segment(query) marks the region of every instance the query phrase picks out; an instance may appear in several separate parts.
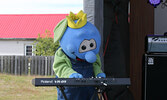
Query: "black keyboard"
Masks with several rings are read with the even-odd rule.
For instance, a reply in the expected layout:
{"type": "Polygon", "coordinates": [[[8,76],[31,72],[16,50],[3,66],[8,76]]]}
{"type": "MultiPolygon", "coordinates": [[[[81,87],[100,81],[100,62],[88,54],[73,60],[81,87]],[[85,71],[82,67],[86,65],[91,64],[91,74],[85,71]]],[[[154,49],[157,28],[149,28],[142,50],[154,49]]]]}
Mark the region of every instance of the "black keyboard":
{"type": "Polygon", "coordinates": [[[130,85],[130,78],[36,78],[32,80],[32,84],[35,86],[97,86],[95,87],[102,86],[106,86],[121,85],[130,85]]]}

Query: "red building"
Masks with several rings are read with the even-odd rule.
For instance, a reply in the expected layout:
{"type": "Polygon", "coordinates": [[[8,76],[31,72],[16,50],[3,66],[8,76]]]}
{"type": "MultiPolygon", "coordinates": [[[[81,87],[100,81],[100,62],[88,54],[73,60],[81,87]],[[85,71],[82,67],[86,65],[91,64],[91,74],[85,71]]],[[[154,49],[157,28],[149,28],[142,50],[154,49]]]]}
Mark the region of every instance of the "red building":
{"type": "Polygon", "coordinates": [[[51,33],[52,38],[54,34],[53,31],[56,25],[63,19],[68,15],[66,14],[1,14],[0,17],[0,55],[33,55],[32,53],[32,48],[33,48],[32,44],[34,40],[38,37],[38,33],[39,34],[45,33],[46,30],[49,30],[51,33]],[[30,48],[31,50],[29,50],[30,48]],[[28,51],[30,52],[27,52],[28,51]]]}

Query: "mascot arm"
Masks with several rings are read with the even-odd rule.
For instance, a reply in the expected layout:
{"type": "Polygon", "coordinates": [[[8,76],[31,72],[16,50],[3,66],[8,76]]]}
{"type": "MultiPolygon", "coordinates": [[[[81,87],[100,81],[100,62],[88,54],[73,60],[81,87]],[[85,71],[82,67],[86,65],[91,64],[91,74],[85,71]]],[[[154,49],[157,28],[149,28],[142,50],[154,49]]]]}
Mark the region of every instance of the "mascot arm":
{"type": "Polygon", "coordinates": [[[60,48],[56,51],[53,65],[53,69],[56,75],[60,78],[69,78],[69,76],[73,73],[78,73],[72,69],[72,65],[71,65],[70,61],[66,55],[62,52],[61,48],[60,48]]]}
{"type": "Polygon", "coordinates": [[[96,62],[93,63],[93,68],[95,76],[96,76],[100,73],[104,73],[103,72],[101,69],[101,62],[99,54],[95,55],[97,56],[97,58],[96,62]]]}

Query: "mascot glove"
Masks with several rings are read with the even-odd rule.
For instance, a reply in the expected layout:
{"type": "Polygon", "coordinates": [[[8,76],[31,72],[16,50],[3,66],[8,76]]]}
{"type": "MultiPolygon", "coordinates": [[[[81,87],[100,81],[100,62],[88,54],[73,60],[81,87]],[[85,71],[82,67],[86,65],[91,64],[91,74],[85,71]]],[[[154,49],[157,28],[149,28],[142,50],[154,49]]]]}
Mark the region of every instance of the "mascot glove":
{"type": "Polygon", "coordinates": [[[77,73],[73,73],[68,77],[71,78],[83,78],[83,76],[81,74],[77,73]]]}
{"type": "Polygon", "coordinates": [[[106,78],[106,74],[104,73],[99,73],[99,75],[98,73],[96,77],[98,78],[102,77],[100,78],[106,78]]]}

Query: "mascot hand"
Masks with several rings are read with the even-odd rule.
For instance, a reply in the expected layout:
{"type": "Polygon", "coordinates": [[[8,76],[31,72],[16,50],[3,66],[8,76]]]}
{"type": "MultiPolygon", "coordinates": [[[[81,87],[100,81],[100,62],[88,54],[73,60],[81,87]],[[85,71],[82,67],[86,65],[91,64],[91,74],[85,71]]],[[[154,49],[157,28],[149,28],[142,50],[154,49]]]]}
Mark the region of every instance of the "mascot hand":
{"type": "Polygon", "coordinates": [[[71,78],[83,78],[83,76],[81,74],[77,73],[73,73],[68,77],[71,78]]]}
{"type": "Polygon", "coordinates": [[[106,77],[105,73],[101,73],[97,74],[96,78],[97,76],[97,78],[101,77],[102,78],[106,78],[106,77]]]}

